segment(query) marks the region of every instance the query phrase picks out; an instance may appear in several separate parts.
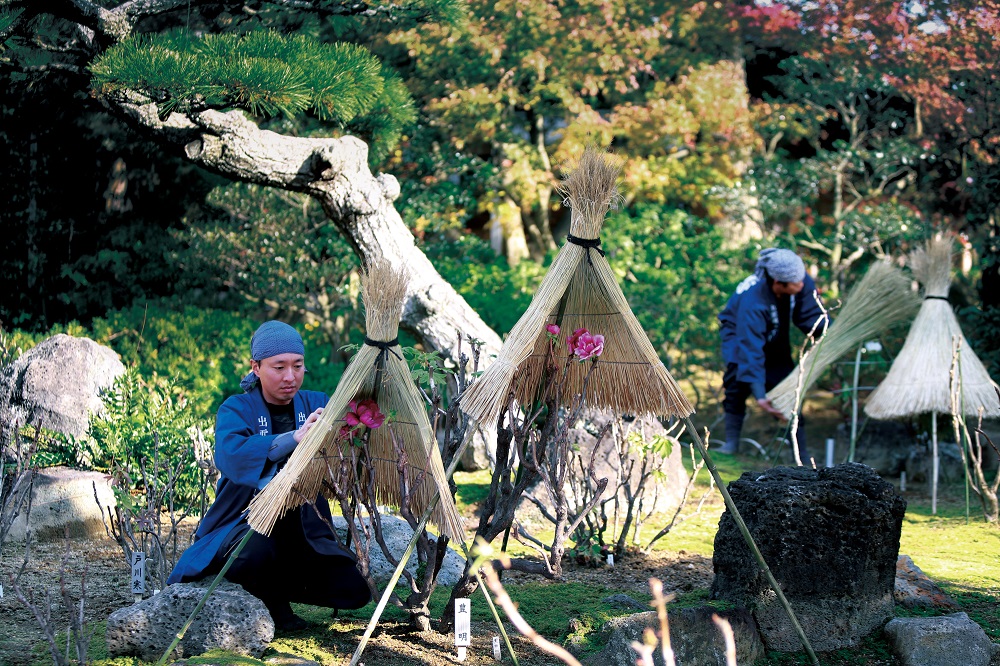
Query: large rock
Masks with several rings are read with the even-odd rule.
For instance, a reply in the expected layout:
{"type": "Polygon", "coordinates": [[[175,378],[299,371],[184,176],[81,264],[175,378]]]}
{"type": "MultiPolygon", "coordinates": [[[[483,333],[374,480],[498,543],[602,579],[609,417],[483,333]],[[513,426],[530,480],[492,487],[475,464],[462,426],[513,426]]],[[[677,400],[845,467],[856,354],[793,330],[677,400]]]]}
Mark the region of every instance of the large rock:
{"type": "MultiPolygon", "coordinates": [[[[672,649],[678,666],[726,666],[725,643],[721,632],[712,620],[712,615],[717,614],[728,621],[734,633],[738,664],[751,664],[763,655],[763,646],[754,621],[749,612],[742,610],[719,611],[709,607],[670,609],[668,616],[672,649]]],[[[656,612],[651,611],[617,618],[609,621],[601,628],[601,638],[606,641],[604,649],[582,660],[586,666],[633,666],[636,662],[637,654],[631,646],[633,642],[643,642],[643,633],[647,627],[658,632],[660,627],[656,612]]],[[[654,652],[654,665],[665,666],[661,652],[658,647],[654,652]]]]}
{"type": "Polygon", "coordinates": [[[113,511],[115,500],[109,475],[99,472],[74,470],[66,467],[54,467],[38,470],[32,488],[31,512],[26,523],[23,513],[12,524],[9,537],[14,540],[23,540],[29,527],[34,540],[43,541],[62,539],[68,530],[70,537],[98,537],[107,534],[100,509],[95,498],[95,493],[105,511],[113,511]]]}
{"type": "MultiPolygon", "coordinates": [[[[906,504],[891,486],[865,465],[851,463],[820,469],[779,467],[763,472],[746,472],[728,489],[769,567],[791,605],[816,652],[855,646],[864,637],[893,616],[893,592],[901,526],[906,504]]],[[[752,609],[766,647],[781,651],[800,651],[801,642],[728,511],[722,516],[715,541],[713,596],[752,609]]]]}
{"type": "Polygon", "coordinates": [[[961,612],[945,616],[924,618],[895,618],[886,625],[885,631],[892,642],[894,650],[903,666],[987,666],[1000,651],[1000,646],[992,643],[981,627],[970,619],[966,613],[961,612]]]}
{"type": "MultiPolygon", "coordinates": [[[[413,531],[404,519],[383,514],[381,521],[385,542],[390,552],[397,561],[401,557],[413,535],[413,531]]],[[[437,585],[442,586],[453,586],[461,577],[465,564],[465,558],[449,546],[437,578],[437,585]]],[[[371,551],[371,571],[376,582],[385,583],[390,579],[395,569],[384,556],[378,544],[373,544],[371,551]]],[[[342,541],[346,539],[348,533],[346,520],[340,515],[333,517],[333,525],[342,541]]],[[[417,555],[414,550],[407,563],[407,570],[415,574],[418,569],[417,555]]]]}
{"type": "Polygon", "coordinates": [[[5,369],[0,377],[0,441],[7,441],[12,435],[12,427],[28,424],[40,424],[45,428],[79,438],[87,433],[90,414],[102,410],[101,392],[112,386],[116,378],[125,373],[125,368],[114,351],[89,339],[59,334],[38,344],[5,369]]]}
{"type": "MultiPolygon", "coordinates": [[[[260,657],[274,636],[274,623],[262,601],[243,590],[242,586],[223,580],[213,592],[172,655],[173,659],[193,656],[215,648],[255,657],[260,657]]],[[[161,657],[202,597],[211,580],[192,583],[180,583],[169,586],[159,593],[135,605],[120,609],[110,615],[107,622],[106,638],[109,656],[135,656],[147,662],[154,662],[161,657]]]]}

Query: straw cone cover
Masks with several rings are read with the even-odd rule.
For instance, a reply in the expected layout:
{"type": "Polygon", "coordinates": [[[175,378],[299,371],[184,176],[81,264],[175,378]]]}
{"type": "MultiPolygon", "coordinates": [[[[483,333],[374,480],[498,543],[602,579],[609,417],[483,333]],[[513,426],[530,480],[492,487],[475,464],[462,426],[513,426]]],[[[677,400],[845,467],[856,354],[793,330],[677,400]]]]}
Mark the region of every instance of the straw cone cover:
{"type": "MultiPolygon", "coordinates": [[[[500,412],[512,397],[520,404],[533,403],[542,380],[549,341],[545,326],[555,324],[561,328],[554,346],[557,366],[563,367],[568,357],[566,338],[580,327],[604,336],[604,349],[586,385],[588,405],[636,415],[687,416],[694,410],[658,356],[630,308],[605,257],[598,248],[567,242],[560,250],[528,308],[510,332],[496,360],[466,392],[461,402],[463,411],[479,423],[495,425],[500,412]]],[[[587,149],[575,171],[565,180],[561,188],[572,211],[570,237],[596,242],[605,217],[618,194],[616,185],[621,166],[602,150],[587,149]]],[[[591,361],[571,364],[565,391],[570,395],[581,392],[591,361]]]]}
{"type": "Polygon", "coordinates": [[[995,391],[996,385],[966,340],[947,297],[951,282],[952,244],[950,239],[936,237],[910,254],[909,263],[915,277],[923,284],[924,296],[920,310],[909,331],[903,347],[895,359],[886,377],[870,395],[865,405],[865,411],[871,418],[882,419],[898,418],[930,412],[952,413],[952,387],[953,345],[956,336],[960,342],[958,353],[958,377],[961,393],[959,398],[960,412],[972,416],[977,415],[981,406],[986,417],[1000,417],[1000,402],[995,391]]]}
{"type": "MultiPolygon", "coordinates": [[[[382,413],[390,416],[381,427],[371,430],[366,447],[368,456],[374,461],[375,475],[373,486],[378,504],[399,506],[401,501],[397,448],[393,441],[393,434],[402,445],[408,470],[411,490],[411,510],[420,516],[436,494],[440,494],[440,501],[431,515],[431,520],[448,538],[464,541],[463,527],[449,490],[439,450],[433,435],[422,397],[414,384],[398,343],[385,350],[365,343],[353,358],[319,420],[301,441],[283,468],[251,502],[248,521],[255,531],[267,534],[284,513],[313,499],[321,492],[331,495],[323,486],[330,465],[336,467],[340,459],[340,447],[352,447],[351,443],[338,437],[351,401],[374,398],[382,413]]],[[[375,262],[362,277],[362,296],[365,304],[367,336],[372,340],[386,342],[396,340],[406,287],[406,275],[384,262],[375,262]]]]}
{"type": "Polygon", "coordinates": [[[889,327],[912,318],[919,308],[919,299],[912,291],[909,279],[897,268],[885,261],[879,261],[872,265],[863,277],[849,292],[839,313],[819,342],[804,355],[795,369],[767,394],[773,405],[789,418],[798,410],[807,391],[829,365],[889,327]]]}

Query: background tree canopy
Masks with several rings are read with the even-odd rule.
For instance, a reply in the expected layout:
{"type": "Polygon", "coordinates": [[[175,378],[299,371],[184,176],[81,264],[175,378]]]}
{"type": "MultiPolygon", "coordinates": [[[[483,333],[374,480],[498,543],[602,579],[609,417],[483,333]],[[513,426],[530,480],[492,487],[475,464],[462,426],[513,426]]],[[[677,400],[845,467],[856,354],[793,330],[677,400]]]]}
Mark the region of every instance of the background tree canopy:
{"type": "Polygon", "coordinates": [[[833,298],[877,257],[900,253],[937,230],[957,234],[967,261],[954,293],[977,353],[1000,375],[1000,89],[995,64],[1000,54],[1000,6],[995,0],[910,3],[857,2],[771,3],[502,1],[310,2],[38,2],[0,0],[0,148],[3,244],[0,268],[11,286],[0,294],[0,325],[25,344],[54,329],[87,332],[159,376],[173,378],[205,415],[235,386],[249,330],[265,315],[300,323],[324,382],[335,381],[343,344],[360,338],[356,270],[373,253],[393,256],[430,281],[424,295],[449,282],[464,299],[414,301],[406,310],[412,341],[445,350],[456,329],[504,333],[523,311],[568,225],[566,210],[555,191],[561,172],[589,142],[609,146],[625,158],[625,207],[609,217],[603,241],[628,298],[664,360],[689,374],[718,367],[714,316],[764,244],[780,243],[800,251],[833,298]]]}

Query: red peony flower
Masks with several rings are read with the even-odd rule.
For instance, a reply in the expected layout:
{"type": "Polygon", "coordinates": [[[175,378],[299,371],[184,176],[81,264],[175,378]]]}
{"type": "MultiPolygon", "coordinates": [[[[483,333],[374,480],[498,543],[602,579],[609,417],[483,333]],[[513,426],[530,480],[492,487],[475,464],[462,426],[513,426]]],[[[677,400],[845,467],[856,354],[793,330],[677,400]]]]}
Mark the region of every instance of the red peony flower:
{"type": "Polygon", "coordinates": [[[377,403],[374,400],[368,399],[358,403],[356,412],[359,419],[362,423],[372,429],[376,429],[384,423],[385,417],[381,412],[377,403]]]}
{"type": "Polygon", "coordinates": [[[359,425],[363,425],[373,429],[380,427],[385,422],[385,415],[381,413],[378,405],[373,399],[367,399],[360,402],[356,400],[349,402],[348,409],[344,416],[344,420],[348,427],[352,428],[359,425]]]}
{"type": "Polygon", "coordinates": [[[546,330],[549,335],[554,337],[559,335],[561,328],[556,324],[546,324],[546,330]]]}

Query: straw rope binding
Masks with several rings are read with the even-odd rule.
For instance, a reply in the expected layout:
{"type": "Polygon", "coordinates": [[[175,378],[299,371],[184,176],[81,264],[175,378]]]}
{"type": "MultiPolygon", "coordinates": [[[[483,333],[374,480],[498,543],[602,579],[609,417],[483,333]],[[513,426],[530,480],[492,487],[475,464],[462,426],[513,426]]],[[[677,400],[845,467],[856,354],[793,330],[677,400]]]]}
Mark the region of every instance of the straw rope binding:
{"type": "MultiPolygon", "coordinates": [[[[499,413],[512,397],[520,404],[532,404],[542,382],[548,345],[546,325],[557,324],[560,328],[556,344],[556,363],[561,366],[568,360],[566,337],[582,327],[605,338],[604,350],[587,385],[587,404],[635,415],[688,416],[694,410],[662,362],[633,314],[601,249],[599,235],[606,214],[619,198],[617,180],[622,166],[602,151],[588,147],[577,167],[560,188],[573,212],[568,242],[562,247],[529,306],[509,334],[496,360],[464,394],[461,409],[478,423],[496,424],[499,413]]],[[[572,395],[581,392],[589,367],[585,362],[571,364],[565,391],[572,395]]]]}
{"type": "Polygon", "coordinates": [[[799,364],[788,376],[767,394],[773,406],[780,410],[789,418],[799,409],[807,391],[829,365],[890,326],[913,317],[919,307],[919,300],[910,287],[910,282],[902,272],[884,260],[874,264],[849,293],[837,317],[817,344],[804,355],[799,364]]]}
{"type": "Polygon", "coordinates": [[[920,310],[909,331],[903,347],[894,361],[886,377],[865,402],[865,412],[874,419],[891,419],[931,412],[952,413],[950,373],[953,359],[953,337],[960,340],[957,375],[960,386],[960,408],[963,415],[977,415],[981,406],[986,417],[1000,417],[1000,408],[995,391],[995,384],[965,338],[947,297],[951,282],[952,241],[937,237],[909,255],[909,264],[914,275],[923,285],[924,295],[920,310]]]}
{"type": "Polygon", "coordinates": [[[448,538],[464,541],[462,522],[451,497],[440,454],[432,432],[423,400],[413,382],[397,340],[398,327],[407,286],[405,273],[393,270],[387,262],[375,262],[362,277],[362,295],[366,310],[366,342],[351,361],[319,420],[298,445],[284,467],[250,503],[249,524],[258,532],[268,534],[281,515],[322,493],[329,497],[331,493],[323,487],[328,475],[327,463],[336,468],[343,457],[351,458],[342,450],[353,445],[338,434],[346,424],[345,416],[352,401],[374,399],[382,413],[388,416],[383,426],[369,430],[365,452],[374,466],[374,479],[366,479],[366,486],[374,488],[376,502],[381,505],[400,506],[401,498],[397,448],[392,435],[401,443],[408,471],[413,514],[420,515],[438,493],[441,498],[430,519],[448,538]]]}

